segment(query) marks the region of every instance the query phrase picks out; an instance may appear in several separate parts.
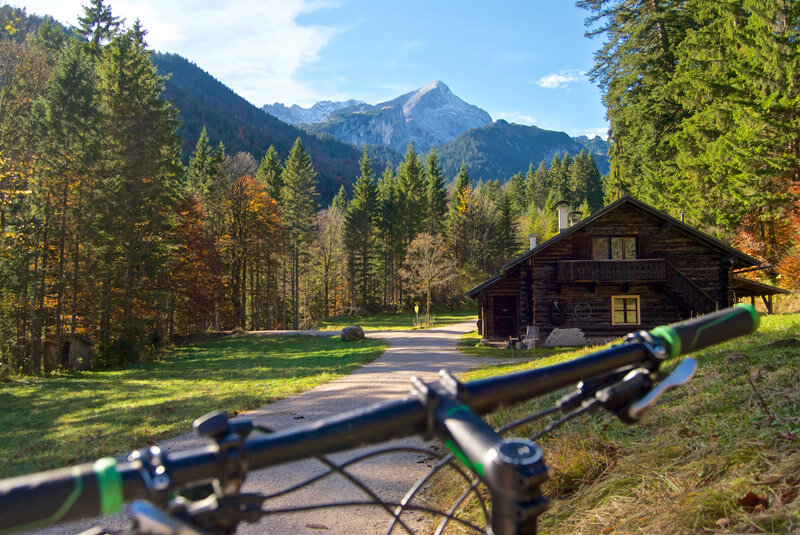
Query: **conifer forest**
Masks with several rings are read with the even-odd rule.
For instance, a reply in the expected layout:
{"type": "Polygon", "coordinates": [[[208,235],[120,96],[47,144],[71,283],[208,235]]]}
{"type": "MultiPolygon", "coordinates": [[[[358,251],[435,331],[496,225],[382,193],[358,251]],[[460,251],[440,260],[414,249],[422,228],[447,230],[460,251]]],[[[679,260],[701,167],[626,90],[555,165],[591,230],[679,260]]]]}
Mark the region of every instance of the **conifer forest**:
{"type": "Polygon", "coordinates": [[[586,216],[621,196],[630,194],[730,243],[769,264],[771,269],[755,274],[792,290],[800,286],[800,1],[781,0],[578,0],[587,15],[586,34],[599,42],[591,77],[601,88],[610,126],[610,173],[602,177],[591,154],[558,154],[510,177],[473,182],[463,164],[456,177],[445,176],[436,150],[420,153],[411,145],[397,167],[374,162],[365,146],[357,175],[347,178],[330,203],[319,196],[314,162],[299,138],[285,155],[270,145],[260,154],[230,153],[204,129],[191,154],[182,155],[177,108],[162,97],[164,82],[153,64],[144,29],[138,22],[123,23],[102,0],[93,0],[84,8],[78,28],[67,30],[49,19],[33,21],[19,10],[3,7],[0,35],[0,373],[39,373],[47,368],[47,347],[59,348],[58,366],[71,368],[139,361],[163,344],[206,330],[303,329],[336,315],[471,305],[463,295],[528,248],[530,235],[541,243],[556,234],[555,204],[566,198],[586,216]],[[81,362],[64,344],[79,336],[93,343],[93,361],[81,362]]]}

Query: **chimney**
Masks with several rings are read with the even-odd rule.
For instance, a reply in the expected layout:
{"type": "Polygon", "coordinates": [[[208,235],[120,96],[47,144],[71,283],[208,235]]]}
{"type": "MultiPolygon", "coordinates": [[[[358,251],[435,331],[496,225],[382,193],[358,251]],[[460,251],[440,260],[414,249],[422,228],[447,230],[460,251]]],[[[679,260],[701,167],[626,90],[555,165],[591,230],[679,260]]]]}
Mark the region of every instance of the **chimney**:
{"type": "Polygon", "coordinates": [[[577,223],[581,221],[582,217],[582,212],[578,210],[569,213],[568,220],[569,218],[569,226],[571,227],[575,225],[577,223]]]}
{"type": "Polygon", "coordinates": [[[532,250],[536,248],[537,244],[537,238],[535,234],[531,234],[529,235],[530,245],[530,250],[532,250]]]}
{"type": "Polygon", "coordinates": [[[569,227],[569,220],[568,216],[570,209],[569,201],[563,200],[557,203],[556,205],[558,216],[558,227],[559,233],[566,231],[569,227]]]}

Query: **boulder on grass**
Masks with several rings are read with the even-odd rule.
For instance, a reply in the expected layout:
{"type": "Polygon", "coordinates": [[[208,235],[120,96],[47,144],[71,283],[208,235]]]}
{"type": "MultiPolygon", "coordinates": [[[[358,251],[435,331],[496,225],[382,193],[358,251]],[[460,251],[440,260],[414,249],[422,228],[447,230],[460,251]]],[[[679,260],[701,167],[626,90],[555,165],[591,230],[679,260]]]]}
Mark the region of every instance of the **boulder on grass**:
{"type": "Polygon", "coordinates": [[[349,326],[342,329],[341,336],[342,341],[358,341],[364,339],[364,331],[360,326],[356,325],[357,326],[349,326]]]}

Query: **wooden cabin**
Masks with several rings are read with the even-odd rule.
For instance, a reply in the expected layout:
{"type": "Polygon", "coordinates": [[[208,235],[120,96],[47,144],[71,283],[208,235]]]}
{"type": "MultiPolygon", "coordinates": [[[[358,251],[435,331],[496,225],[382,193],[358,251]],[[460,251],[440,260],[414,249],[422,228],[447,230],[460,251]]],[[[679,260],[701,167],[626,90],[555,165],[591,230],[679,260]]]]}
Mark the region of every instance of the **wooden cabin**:
{"type": "Polygon", "coordinates": [[[623,197],[584,220],[578,220],[566,205],[559,206],[559,234],[504,265],[500,274],[473,288],[466,294],[479,302],[479,327],[483,338],[491,340],[519,339],[529,332],[536,332],[543,343],[555,329],[570,330],[587,343],[599,343],[631,332],[677,321],[727,307],[745,297],[762,297],[771,308],[771,296],[787,291],[736,276],[738,271],[750,270],[760,265],[758,260],[632,197],[623,197]]]}

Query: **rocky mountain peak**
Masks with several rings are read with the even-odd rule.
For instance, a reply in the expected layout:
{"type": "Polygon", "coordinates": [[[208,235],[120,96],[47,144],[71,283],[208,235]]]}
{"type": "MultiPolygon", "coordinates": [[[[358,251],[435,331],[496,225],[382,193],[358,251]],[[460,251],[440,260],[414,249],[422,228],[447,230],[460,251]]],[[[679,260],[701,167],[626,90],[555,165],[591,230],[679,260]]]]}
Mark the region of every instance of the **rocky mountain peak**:
{"type": "Polygon", "coordinates": [[[313,131],[329,133],[336,138],[359,146],[368,145],[387,145],[404,154],[409,141],[413,143],[418,150],[427,151],[433,146],[441,145],[470,129],[491,124],[491,116],[485,111],[460,99],[443,82],[436,80],[420,88],[388,101],[369,106],[343,108],[333,114],[328,120],[307,127],[313,131]]]}

